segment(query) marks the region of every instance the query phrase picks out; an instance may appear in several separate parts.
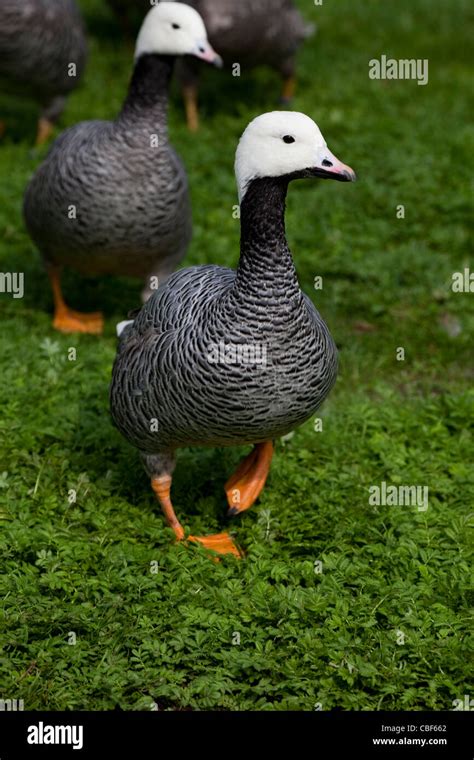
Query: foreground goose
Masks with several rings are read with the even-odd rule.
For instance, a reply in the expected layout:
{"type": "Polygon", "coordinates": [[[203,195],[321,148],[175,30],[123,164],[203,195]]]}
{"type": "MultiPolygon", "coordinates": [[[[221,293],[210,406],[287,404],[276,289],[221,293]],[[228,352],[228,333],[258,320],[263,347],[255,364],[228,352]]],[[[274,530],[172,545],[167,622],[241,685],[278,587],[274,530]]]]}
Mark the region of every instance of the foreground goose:
{"type": "Polygon", "coordinates": [[[42,108],[38,124],[37,143],[41,144],[49,138],[55,123],[63,111],[66,97],[79,83],[87,56],[87,46],[82,18],[75,0],[29,0],[25,2],[18,0],[0,0],[0,88],[17,94],[26,94],[39,102],[42,108]]]}
{"type": "Polygon", "coordinates": [[[186,174],[183,165],[168,141],[167,123],[168,89],[175,56],[189,54],[219,66],[220,59],[209,44],[201,17],[193,8],[173,2],[164,2],[151,9],[145,18],[137,39],[134,70],[127,98],[116,121],[91,121],[79,123],[61,135],[32,179],[25,194],[24,213],[26,224],[46,263],[52,287],[55,307],[54,326],[60,331],[99,333],[102,329],[101,314],[84,315],[68,308],[63,299],[60,284],[60,267],[67,266],[89,275],[113,274],[146,278],[145,299],[158,280],[169,275],[184,256],[191,236],[191,217],[186,174]]]}
{"type": "MultiPolygon", "coordinates": [[[[241,208],[241,252],[237,271],[217,266],[197,266],[179,271],[155,292],[132,323],[120,324],[121,336],[111,384],[111,409],[114,422],[125,437],[139,449],[154,491],[178,540],[185,536],[169,498],[177,448],[198,445],[222,446],[253,444],[253,449],[226,484],[230,516],[250,508],[263,488],[270,466],[274,439],[284,435],[309,418],[326,398],[337,376],[337,351],[327,327],[308,297],[301,292],[285,234],[285,200],[290,180],[315,177],[352,181],[356,175],[330,152],[316,124],[302,113],[274,112],[262,115],[250,123],[240,141],[236,156],[236,172],[241,208]]],[[[239,550],[226,532],[213,536],[188,538],[218,552],[239,555],[239,550]]]]}

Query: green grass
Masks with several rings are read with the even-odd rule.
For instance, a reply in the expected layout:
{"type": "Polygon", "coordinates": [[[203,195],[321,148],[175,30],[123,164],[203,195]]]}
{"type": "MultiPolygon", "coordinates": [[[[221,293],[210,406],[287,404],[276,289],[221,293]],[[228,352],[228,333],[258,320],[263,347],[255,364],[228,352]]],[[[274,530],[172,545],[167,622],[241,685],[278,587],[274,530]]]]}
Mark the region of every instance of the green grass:
{"type": "MultiPolygon", "coordinates": [[[[161,709],[452,709],[452,701],[473,692],[468,680],[470,587],[468,529],[474,499],[473,446],[474,406],[472,352],[474,293],[452,293],[451,274],[470,264],[467,227],[473,139],[468,88],[468,0],[340,0],[319,6],[300,2],[307,19],[318,22],[319,33],[300,54],[300,85],[294,107],[316,118],[333,152],[357,171],[360,181],[350,186],[333,183],[295,183],[288,196],[288,235],[303,288],[313,297],[340,346],[340,379],[321,412],[323,432],[310,421],[278,446],[269,482],[257,506],[231,526],[247,558],[214,563],[196,546],[176,546],[162,519],[136,454],[110,424],[107,393],[115,347],[114,324],[139,303],[140,282],[121,280],[87,281],[70,272],[64,289],[72,306],[105,309],[107,329],[103,338],[61,336],[51,329],[51,298],[40,259],[22,224],[21,203],[25,184],[46,151],[33,149],[35,110],[30,104],[1,99],[0,112],[10,127],[0,146],[0,268],[25,274],[25,299],[0,294],[1,321],[0,514],[3,616],[1,630],[0,697],[24,699],[26,709],[149,709],[153,701],[161,709]],[[383,54],[397,58],[429,58],[429,83],[368,80],[368,60],[383,54]],[[429,486],[429,509],[369,505],[369,486],[381,483],[429,486]],[[311,287],[316,275],[323,276],[323,290],[311,287]],[[396,205],[405,205],[405,219],[396,219],[396,205]],[[68,348],[76,347],[77,360],[68,361],[68,348]],[[396,348],[405,348],[405,361],[397,361],[396,348]]],[[[274,108],[279,84],[273,73],[262,70],[236,80],[210,71],[202,93],[203,126],[197,138],[186,131],[179,96],[174,92],[171,110],[172,137],[187,166],[193,195],[194,238],[186,264],[215,263],[236,266],[239,225],[231,216],[236,197],[232,163],[237,139],[252,116],[274,108]]],[[[111,15],[100,0],[83,0],[91,37],[91,58],[83,86],[70,99],[60,128],[85,118],[113,117],[123,100],[132,58],[111,15]]],[[[243,450],[182,450],[173,486],[176,509],[189,531],[207,533],[225,527],[223,485],[243,450]]]]}

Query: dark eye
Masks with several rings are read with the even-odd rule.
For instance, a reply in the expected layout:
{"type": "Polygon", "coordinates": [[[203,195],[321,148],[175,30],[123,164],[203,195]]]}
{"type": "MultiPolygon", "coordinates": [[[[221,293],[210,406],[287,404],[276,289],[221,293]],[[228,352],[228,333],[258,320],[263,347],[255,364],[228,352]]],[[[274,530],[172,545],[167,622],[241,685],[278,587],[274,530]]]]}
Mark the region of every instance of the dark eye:
{"type": "Polygon", "coordinates": [[[295,138],[293,136],[289,135],[286,135],[282,138],[284,142],[288,144],[293,143],[295,142],[295,138]]]}
{"type": "Polygon", "coordinates": [[[175,29],[179,29],[181,28],[179,24],[175,23],[172,23],[172,28],[175,29]]]}

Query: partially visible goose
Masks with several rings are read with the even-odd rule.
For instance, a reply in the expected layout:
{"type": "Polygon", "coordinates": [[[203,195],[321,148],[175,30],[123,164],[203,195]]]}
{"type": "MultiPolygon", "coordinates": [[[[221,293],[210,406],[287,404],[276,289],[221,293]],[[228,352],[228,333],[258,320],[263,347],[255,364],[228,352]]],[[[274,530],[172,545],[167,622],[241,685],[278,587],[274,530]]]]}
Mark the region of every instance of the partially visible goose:
{"type": "Polygon", "coordinates": [[[99,313],[87,315],[71,310],[64,302],[60,285],[60,273],[63,266],[91,275],[114,274],[146,278],[145,299],[157,281],[168,276],[184,256],[191,236],[191,217],[186,171],[169,142],[167,124],[168,90],[175,57],[188,54],[218,65],[221,61],[208,42],[202,19],[193,8],[173,2],[163,2],[150,10],[144,20],[136,43],[135,66],[127,97],[119,116],[113,121],[91,121],[79,123],[61,135],[32,179],[25,193],[24,212],[27,227],[47,266],[53,292],[55,313],[53,326],[61,331],[99,333],[102,329],[102,318],[99,313]]]}
{"type": "Polygon", "coordinates": [[[37,144],[45,142],[51,134],[54,125],[64,109],[66,97],[77,85],[81,79],[87,56],[87,46],[84,27],[79,9],[75,0],[0,0],[0,89],[17,94],[25,94],[38,101],[41,109],[37,132],[37,144]]]}
{"type": "MultiPolygon", "coordinates": [[[[250,444],[254,447],[225,485],[231,516],[250,508],[263,488],[270,467],[274,439],[283,436],[308,419],[323,402],[337,377],[337,351],[328,329],[309,298],[301,291],[285,234],[285,200],[290,180],[317,177],[352,182],[356,175],[330,152],[316,124],[302,113],[274,112],[257,117],[246,129],[238,146],[235,166],[241,206],[241,246],[238,270],[208,265],[180,270],[155,292],[133,322],[120,326],[122,332],[113,372],[110,395],[112,416],[119,430],[139,450],[154,491],[178,540],[186,537],[172,506],[170,492],[177,448],[188,446],[225,446],[250,444]]],[[[227,532],[213,536],[188,538],[220,553],[240,554],[227,532]]]]}
{"type": "MultiPolygon", "coordinates": [[[[240,64],[242,77],[248,76],[249,69],[261,65],[266,65],[276,70],[283,78],[282,103],[290,103],[295,92],[296,76],[296,53],[300,45],[314,30],[313,26],[305,23],[292,0],[203,0],[185,0],[202,15],[212,44],[219,41],[219,51],[231,77],[231,67],[236,63],[240,64]]],[[[181,61],[179,74],[183,90],[188,126],[194,132],[199,126],[198,103],[199,67],[190,61],[181,61]]]]}

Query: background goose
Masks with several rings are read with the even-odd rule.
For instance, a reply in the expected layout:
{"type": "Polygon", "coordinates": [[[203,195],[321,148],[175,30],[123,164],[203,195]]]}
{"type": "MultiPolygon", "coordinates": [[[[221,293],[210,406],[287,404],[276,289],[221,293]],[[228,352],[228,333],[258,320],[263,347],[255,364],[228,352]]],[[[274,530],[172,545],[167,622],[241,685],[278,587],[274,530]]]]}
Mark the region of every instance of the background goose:
{"type": "MultiPolygon", "coordinates": [[[[284,78],[282,101],[288,103],[294,95],[296,77],[295,55],[299,46],[314,30],[314,26],[305,23],[292,0],[198,0],[184,0],[196,9],[204,19],[210,42],[217,47],[226,65],[230,66],[234,63],[240,63],[244,76],[249,68],[264,64],[274,68],[284,78]]],[[[180,61],[179,76],[183,89],[188,125],[192,131],[198,128],[198,100],[199,68],[191,60],[180,61]]],[[[149,6],[151,0],[109,0],[109,4],[113,7],[125,28],[129,24],[134,11],[140,10],[144,13],[149,6]]]]}
{"type": "Polygon", "coordinates": [[[45,142],[52,132],[53,126],[63,111],[66,97],[79,83],[87,57],[87,46],[82,18],[75,0],[29,0],[25,3],[18,0],[0,0],[0,88],[17,94],[27,94],[41,104],[41,113],[38,124],[37,143],[45,142]]]}
{"type": "Polygon", "coordinates": [[[27,228],[44,258],[52,285],[55,309],[54,326],[64,332],[100,332],[103,327],[101,314],[84,315],[69,309],[63,300],[60,284],[60,268],[65,265],[78,271],[94,275],[110,274],[146,277],[145,298],[149,296],[151,277],[164,278],[172,272],[185,254],[191,235],[191,217],[186,174],[181,162],[168,140],[167,123],[168,91],[175,56],[188,54],[218,65],[221,61],[208,42],[202,19],[193,8],[173,2],[164,2],[150,10],[144,21],[137,39],[134,70],[127,98],[116,121],[88,121],[76,125],[61,135],[32,179],[25,194],[24,212],[27,228]]]}
{"type": "MultiPolygon", "coordinates": [[[[217,266],[201,266],[180,270],[155,292],[132,323],[124,325],[111,384],[111,410],[115,423],[126,438],[139,449],[153,489],[178,540],[184,539],[184,531],[174,512],[170,496],[176,449],[185,446],[254,444],[254,448],[226,484],[230,516],[248,509],[259,495],[268,473],[273,451],[273,439],[283,436],[310,417],[328,394],[337,376],[337,352],[327,327],[308,297],[301,292],[285,234],[285,201],[289,180],[308,177],[318,177],[349,181],[355,179],[354,172],[331,154],[316,124],[302,113],[272,112],[253,120],[242,135],[236,154],[236,174],[241,204],[241,252],[237,271],[217,266]]],[[[218,552],[240,554],[229,535],[225,533],[203,538],[189,537],[218,552]]]]}
{"type": "MultiPolygon", "coordinates": [[[[219,40],[219,51],[227,67],[237,62],[241,67],[241,73],[245,76],[249,68],[264,64],[276,70],[283,77],[282,103],[289,103],[294,95],[296,79],[296,67],[295,56],[299,46],[314,30],[313,26],[305,24],[303,19],[292,0],[228,0],[187,0],[188,3],[198,10],[204,19],[210,40],[219,40]]],[[[199,68],[190,61],[181,61],[179,74],[183,90],[188,126],[193,131],[198,128],[198,98],[199,68]]]]}

